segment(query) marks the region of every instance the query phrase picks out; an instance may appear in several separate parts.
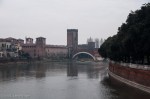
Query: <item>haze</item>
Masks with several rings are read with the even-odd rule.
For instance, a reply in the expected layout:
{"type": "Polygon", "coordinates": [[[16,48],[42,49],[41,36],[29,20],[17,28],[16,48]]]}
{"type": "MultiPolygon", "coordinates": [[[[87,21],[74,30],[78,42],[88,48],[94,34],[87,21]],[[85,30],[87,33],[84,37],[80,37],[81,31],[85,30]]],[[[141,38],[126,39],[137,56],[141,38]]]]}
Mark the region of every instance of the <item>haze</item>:
{"type": "Polygon", "coordinates": [[[37,37],[42,36],[47,38],[47,44],[56,44],[60,45],[61,44],[66,45],[67,33],[67,29],[78,29],[79,41],[80,45],[82,43],[86,43],[87,38],[91,37],[94,38],[106,38],[113,35],[117,33],[117,30],[120,25],[125,22],[127,17],[130,12],[140,8],[144,3],[148,3],[149,0],[0,0],[0,38],[12,37],[25,39],[25,37],[31,37],[35,39],[37,37]]]}

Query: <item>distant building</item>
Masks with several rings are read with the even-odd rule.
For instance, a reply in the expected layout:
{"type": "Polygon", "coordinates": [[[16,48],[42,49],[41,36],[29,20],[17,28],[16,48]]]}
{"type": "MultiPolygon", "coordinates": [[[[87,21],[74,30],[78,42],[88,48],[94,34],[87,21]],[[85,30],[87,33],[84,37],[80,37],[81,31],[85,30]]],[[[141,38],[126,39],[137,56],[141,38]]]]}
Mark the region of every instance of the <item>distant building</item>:
{"type": "Polygon", "coordinates": [[[0,42],[0,57],[2,58],[3,57],[7,57],[8,53],[8,50],[11,50],[11,41],[10,40],[2,39],[1,37],[0,42]]]}
{"type": "Polygon", "coordinates": [[[0,42],[0,56],[1,58],[6,57],[4,58],[14,57],[18,57],[19,56],[18,53],[21,49],[22,51],[22,47],[21,46],[24,42],[25,41],[21,39],[17,39],[10,37],[8,38],[2,39],[1,37],[0,42]]]}
{"type": "Polygon", "coordinates": [[[93,39],[91,37],[87,39],[87,45],[88,43],[89,42],[93,42],[93,39]]]}
{"type": "Polygon", "coordinates": [[[20,45],[24,44],[24,40],[22,39],[17,39],[17,41],[20,45]]]}
{"type": "Polygon", "coordinates": [[[88,42],[88,49],[92,50],[95,49],[95,42],[88,42]]]}
{"type": "Polygon", "coordinates": [[[96,45],[92,38],[91,37],[87,39],[87,44],[79,44],[78,46],[78,50],[94,50],[95,49],[95,45],[96,45]]]}
{"type": "Polygon", "coordinates": [[[13,44],[19,43],[17,41],[17,39],[10,37],[5,39],[8,40],[13,44]]]}
{"type": "Polygon", "coordinates": [[[91,37],[87,39],[87,45],[89,50],[93,50],[95,47],[95,43],[91,37]]]}
{"type": "Polygon", "coordinates": [[[95,41],[95,48],[99,48],[100,46],[100,42],[98,38],[96,38],[95,41]]]}
{"type": "Polygon", "coordinates": [[[103,44],[105,40],[101,38],[100,42],[100,46],[103,44]]]}

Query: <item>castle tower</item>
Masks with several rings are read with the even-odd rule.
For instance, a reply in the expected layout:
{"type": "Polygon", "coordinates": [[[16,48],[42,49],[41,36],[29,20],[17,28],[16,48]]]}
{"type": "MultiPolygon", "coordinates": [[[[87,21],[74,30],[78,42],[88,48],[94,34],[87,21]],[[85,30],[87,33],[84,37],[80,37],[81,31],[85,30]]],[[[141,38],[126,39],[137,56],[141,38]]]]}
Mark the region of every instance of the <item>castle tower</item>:
{"type": "Polygon", "coordinates": [[[33,38],[26,38],[26,44],[33,44],[33,38]]]}
{"type": "Polygon", "coordinates": [[[45,52],[46,38],[42,37],[38,37],[37,39],[36,37],[36,49],[37,55],[40,59],[41,58],[45,57],[46,52],[45,52]]]}
{"type": "Polygon", "coordinates": [[[36,45],[42,47],[44,47],[46,44],[46,38],[42,37],[38,37],[37,39],[36,37],[36,45]]]}
{"type": "Polygon", "coordinates": [[[73,54],[77,51],[78,43],[78,29],[67,29],[67,42],[68,52],[69,58],[71,58],[73,54]]]}

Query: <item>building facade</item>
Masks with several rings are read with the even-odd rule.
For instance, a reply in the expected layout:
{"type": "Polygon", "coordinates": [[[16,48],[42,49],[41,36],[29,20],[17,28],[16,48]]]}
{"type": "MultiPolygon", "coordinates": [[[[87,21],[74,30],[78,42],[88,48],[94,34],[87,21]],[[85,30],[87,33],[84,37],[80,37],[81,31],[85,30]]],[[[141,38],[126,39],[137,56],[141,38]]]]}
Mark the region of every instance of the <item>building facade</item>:
{"type": "Polygon", "coordinates": [[[33,43],[33,39],[31,38],[26,38],[26,43],[22,46],[23,48],[23,52],[27,53],[31,56],[29,57],[36,58],[46,58],[53,59],[66,58],[68,53],[67,47],[66,46],[58,45],[47,45],[46,42],[46,38],[42,37],[38,37],[38,39],[37,37],[35,43],[33,43]]]}
{"type": "Polygon", "coordinates": [[[9,49],[10,51],[11,49],[11,41],[9,40],[4,39],[0,39],[0,58],[5,57],[7,57],[8,53],[7,55],[9,49]]]}
{"type": "Polygon", "coordinates": [[[33,43],[33,39],[31,38],[26,38],[26,43],[22,45],[22,49],[24,53],[27,53],[31,56],[29,57],[36,58],[41,57],[41,58],[45,57],[45,52],[46,38],[42,37],[38,37],[37,39],[36,37],[36,41],[37,42],[33,43]]]}
{"type": "Polygon", "coordinates": [[[21,39],[17,39],[9,37],[10,38],[4,38],[6,39],[2,38],[0,40],[0,58],[5,58],[18,57],[19,55],[19,51],[22,50],[22,46],[21,46],[24,42],[25,41],[21,39]]]}

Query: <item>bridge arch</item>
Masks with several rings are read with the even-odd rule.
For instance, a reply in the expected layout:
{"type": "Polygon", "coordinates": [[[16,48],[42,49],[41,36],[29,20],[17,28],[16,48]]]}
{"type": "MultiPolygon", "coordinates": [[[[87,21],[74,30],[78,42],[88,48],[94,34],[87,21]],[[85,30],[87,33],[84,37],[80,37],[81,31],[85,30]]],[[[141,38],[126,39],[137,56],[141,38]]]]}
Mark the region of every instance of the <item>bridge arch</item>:
{"type": "Polygon", "coordinates": [[[95,57],[91,54],[87,52],[79,52],[75,54],[74,54],[72,58],[73,60],[77,55],[82,54],[86,54],[92,57],[94,61],[95,59],[95,57]]]}

